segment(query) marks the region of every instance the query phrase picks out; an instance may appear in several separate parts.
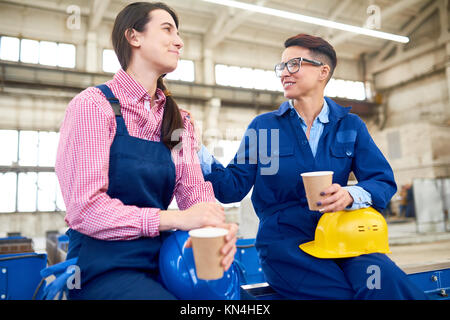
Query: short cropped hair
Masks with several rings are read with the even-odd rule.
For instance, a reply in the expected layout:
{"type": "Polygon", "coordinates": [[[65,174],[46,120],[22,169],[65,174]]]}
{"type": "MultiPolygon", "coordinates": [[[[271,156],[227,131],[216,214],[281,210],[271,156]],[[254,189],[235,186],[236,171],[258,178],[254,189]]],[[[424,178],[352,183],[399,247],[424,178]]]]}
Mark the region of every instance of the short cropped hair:
{"type": "Polygon", "coordinates": [[[306,34],[298,34],[298,35],[291,37],[286,40],[284,44],[285,48],[293,46],[297,46],[309,49],[313,58],[326,64],[330,66],[330,74],[328,80],[331,78],[335,69],[337,64],[337,60],[336,53],[332,45],[322,38],[306,34]]]}

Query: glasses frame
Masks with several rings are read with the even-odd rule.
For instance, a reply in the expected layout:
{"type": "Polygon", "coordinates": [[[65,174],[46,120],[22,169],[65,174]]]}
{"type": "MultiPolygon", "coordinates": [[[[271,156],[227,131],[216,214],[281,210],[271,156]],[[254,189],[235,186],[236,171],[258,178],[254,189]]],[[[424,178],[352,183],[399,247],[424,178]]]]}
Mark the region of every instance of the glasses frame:
{"type": "Polygon", "coordinates": [[[283,71],[286,67],[290,74],[293,74],[299,71],[302,65],[302,61],[310,63],[315,66],[321,66],[325,65],[324,63],[316,60],[313,60],[301,57],[296,57],[298,58],[293,58],[289,60],[286,62],[282,62],[275,65],[274,70],[277,77],[280,78],[283,71]],[[291,71],[288,65],[288,64],[293,61],[297,61],[298,63],[298,69],[294,71],[291,71]],[[278,70],[276,70],[280,67],[282,67],[282,69],[278,70]]]}

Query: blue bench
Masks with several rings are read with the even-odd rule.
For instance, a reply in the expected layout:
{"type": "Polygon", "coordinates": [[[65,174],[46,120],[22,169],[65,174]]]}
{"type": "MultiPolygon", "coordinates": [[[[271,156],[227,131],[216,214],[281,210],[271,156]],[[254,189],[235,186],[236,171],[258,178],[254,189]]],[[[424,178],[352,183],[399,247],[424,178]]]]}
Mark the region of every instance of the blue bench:
{"type": "Polygon", "coordinates": [[[38,287],[42,279],[40,271],[46,267],[47,263],[47,254],[29,253],[16,253],[14,254],[4,254],[0,255],[0,300],[31,300],[35,294],[38,287]]]}
{"type": "MultiPolygon", "coordinates": [[[[46,286],[42,285],[39,292],[35,292],[42,280],[40,272],[47,267],[47,255],[34,253],[20,253],[16,254],[6,254],[0,255],[0,300],[4,299],[25,300],[32,299],[34,294],[37,298],[41,298],[41,290],[46,286]]],[[[256,239],[238,239],[236,244],[237,250],[235,257],[235,263],[241,272],[240,281],[241,292],[245,295],[240,294],[242,298],[262,300],[271,300],[282,299],[284,298],[274,291],[266,281],[260,265],[258,255],[254,244],[256,239]]],[[[438,264],[404,270],[412,281],[428,295],[431,300],[450,300],[448,294],[450,291],[450,263],[445,264],[438,264]]],[[[57,247],[65,252],[68,240],[65,236],[59,236],[57,247]]],[[[65,263],[60,263],[54,268],[63,267],[65,263]]]]}
{"type": "Polygon", "coordinates": [[[442,264],[437,264],[410,269],[405,270],[412,282],[414,282],[418,287],[424,291],[431,300],[450,300],[449,294],[450,292],[450,263],[440,263],[442,264]]]}

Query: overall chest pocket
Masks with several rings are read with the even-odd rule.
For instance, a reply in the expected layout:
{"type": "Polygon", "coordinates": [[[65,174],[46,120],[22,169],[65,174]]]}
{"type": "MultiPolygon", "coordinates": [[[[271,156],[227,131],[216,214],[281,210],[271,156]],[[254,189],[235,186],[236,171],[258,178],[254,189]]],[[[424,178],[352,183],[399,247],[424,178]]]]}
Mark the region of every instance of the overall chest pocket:
{"type": "Polygon", "coordinates": [[[350,144],[336,144],[330,146],[330,155],[331,153],[330,161],[330,166],[334,172],[333,181],[338,183],[342,185],[346,185],[348,177],[352,169],[352,164],[355,154],[354,143],[350,144]]]}
{"type": "Polygon", "coordinates": [[[330,147],[331,151],[331,155],[337,158],[353,158],[354,156],[354,144],[339,144],[337,145],[333,145],[330,147]]]}

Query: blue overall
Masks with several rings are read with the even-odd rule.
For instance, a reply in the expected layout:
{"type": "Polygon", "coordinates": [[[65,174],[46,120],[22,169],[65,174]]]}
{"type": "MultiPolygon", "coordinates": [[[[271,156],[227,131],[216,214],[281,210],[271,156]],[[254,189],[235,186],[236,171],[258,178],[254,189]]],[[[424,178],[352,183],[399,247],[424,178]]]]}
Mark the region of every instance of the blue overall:
{"type": "Polygon", "coordinates": [[[425,295],[408,280],[406,274],[400,269],[384,254],[371,254],[345,259],[319,259],[311,256],[299,249],[299,244],[314,240],[315,230],[321,214],[308,209],[304,188],[300,174],[309,171],[334,171],[333,182],[346,187],[351,171],[355,174],[359,186],[371,194],[373,207],[380,211],[385,208],[396,189],[392,169],[370,136],[364,122],[356,115],[349,113],[350,108],[341,107],[329,98],[325,98],[330,109],[329,117],[319,141],[316,157],[312,152],[295,110],[291,109],[288,102],[283,103],[278,110],[257,116],[250,124],[235,157],[226,168],[216,161],[211,166],[211,173],[205,175],[205,180],[212,182],[216,198],[223,203],[240,202],[253,186],[252,203],[260,221],[255,244],[265,276],[269,284],[282,295],[292,299],[426,299],[425,295]],[[273,157],[278,157],[278,165],[273,157]]]}
{"type": "MultiPolygon", "coordinates": [[[[81,271],[81,289],[75,289],[69,290],[69,299],[175,299],[158,281],[159,276],[158,259],[161,245],[166,233],[154,238],[144,237],[134,240],[112,241],[98,240],[70,229],[66,232],[70,239],[67,259],[78,257],[78,265],[81,271]]],[[[134,205],[140,207],[151,207],[166,210],[170,203],[175,184],[175,166],[172,160],[170,150],[161,142],[149,141],[130,136],[120,111],[120,104],[106,84],[98,86],[109,101],[115,113],[117,129],[110,151],[109,176],[109,185],[107,193],[110,197],[119,199],[126,205],[134,205]]]]}

